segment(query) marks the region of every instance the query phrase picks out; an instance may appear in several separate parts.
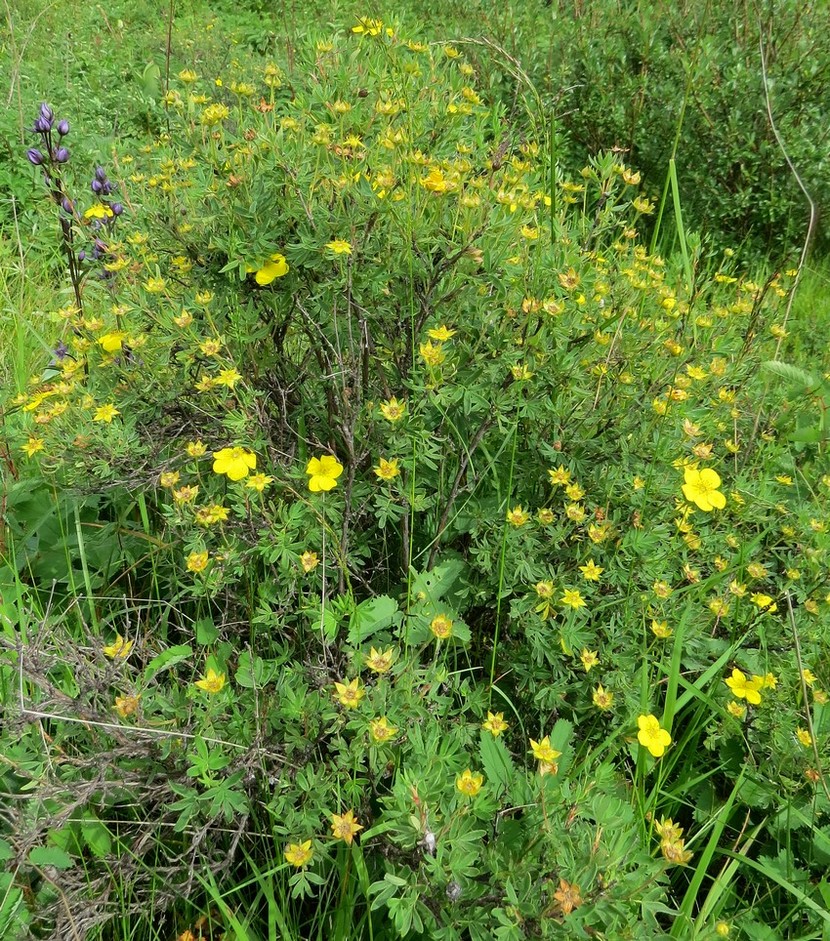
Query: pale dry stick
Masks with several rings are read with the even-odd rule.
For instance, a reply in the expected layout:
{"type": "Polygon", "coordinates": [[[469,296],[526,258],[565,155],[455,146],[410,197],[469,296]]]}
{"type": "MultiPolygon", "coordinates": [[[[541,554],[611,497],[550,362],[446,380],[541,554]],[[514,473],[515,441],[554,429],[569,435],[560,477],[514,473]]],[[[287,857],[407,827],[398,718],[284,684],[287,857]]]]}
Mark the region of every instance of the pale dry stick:
{"type": "MultiPolygon", "coordinates": [[[[759,40],[763,86],[766,109],[771,128],[787,164],[810,207],[810,215],[807,233],[803,244],[796,275],[790,292],[782,326],[786,326],[793,306],[795,294],[798,286],[812,240],[817,222],[817,208],[809,192],[803,182],[789,155],[773,118],[766,67],[766,59],[762,35],[759,40]]],[[[777,360],[783,337],[779,337],[776,347],[775,358],[777,360]]]]}
{"type": "Polygon", "coordinates": [[[821,758],[818,751],[810,707],[808,700],[808,690],[804,675],[804,669],[799,636],[793,612],[791,595],[786,593],[787,610],[795,644],[796,655],[799,671],[802,695],[807,725],[811,740],[812,749],[816,762],[816,770],[826,796],[830,801],[830,791],[821,766],[821,758]]]}
{"type": "MultiPolygon", "coordinates": [[[[790,157],[774,120],[770,96],[763,37],[762,32],[759,36],[759,44],[763,92],[768,119],[776,141],[790,170],[809,205],[810,209],[808,228],[802,248],[795,277],[789,293],[782,326],[782,332],[789,320],[796,293],[812,240],[817,220],[817,208],[790,157]]],[[[760,423],[762,410],[759,404],[752,435],[753,440],[757,434],[760,423]]],[[[784,336],[778,336],[774,357],[774,361],[778,360],[784,336]]]]}

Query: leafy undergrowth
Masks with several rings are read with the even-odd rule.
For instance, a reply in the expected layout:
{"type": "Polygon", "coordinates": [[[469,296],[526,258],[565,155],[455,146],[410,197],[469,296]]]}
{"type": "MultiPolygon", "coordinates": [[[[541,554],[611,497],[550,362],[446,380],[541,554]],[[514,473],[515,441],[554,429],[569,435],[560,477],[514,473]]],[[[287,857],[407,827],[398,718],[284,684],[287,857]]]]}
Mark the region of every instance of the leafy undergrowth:
{"type": "Polygon", "coordinates": [[[780,361],[781,345],[810,337],[789,315],[796,270],[752,279],[733,252],[709,257],[680,228],[682,254],[664,260],[637,233],[658,208],[639,192],[640,175],[612,153],[592,160],[575,179],[562,177],[548,136],[514,133],[460,45],[421,43],[371,19],[356,29],[296,50],[292,78],[276,60],[251,73],[231,64],[218,81],[186,68],[171,81],[163,130],[147,146],[114,146],[109,165],[96,169],[58,153],[61,117],[43,109],[30,160],[47,181],[37,218],[58,234],[72,261],[47,315],[54,331],[50,354],[4,407],[8,439],[2,591],[4,736],[4,932],[42,937],[419,938],[819,936],[828,920],[827,657],[827,361],[802,370],[780,361]]]}

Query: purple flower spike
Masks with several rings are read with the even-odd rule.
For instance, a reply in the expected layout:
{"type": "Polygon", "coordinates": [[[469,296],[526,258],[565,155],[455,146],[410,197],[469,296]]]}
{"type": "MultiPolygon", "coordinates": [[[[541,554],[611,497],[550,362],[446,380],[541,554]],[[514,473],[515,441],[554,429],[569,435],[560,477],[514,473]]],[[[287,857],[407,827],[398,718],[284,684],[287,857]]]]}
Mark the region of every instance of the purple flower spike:
{"type": "Polygon", "coordinates": [[[43,134],[47,134],[51,129],[51,125],[46,121],[42,118],[38,117],[34,123],[34,131],[43,134]]]}
{"type": "Polygon", "coordinates": [[[61,204],[62,209],[68,214],[73,214],[74,208],[73,204],[67,197],[63,197],[61,204]]]}
{"type": "Polygon", "coordinates": [[[54,157],[55,161],[60,164],[66,163],[69,159],[69,150],[65,147],[60,147],[55,150],[54,157]]]}
{"type": "Polygon", "coordinates": [[[103,189],[103,185],[99,179],[93,179],[91,183],[91,188],[93,192],[97,195],[102,193],[103,189]]]}
{"type": "Polygon", "coordinates": [[[64,360],[67,356],[69,352],[68,346],[61,340],[56,347],[53,352],[56,359],[60,361],[64,360]]]}
{"type": "Polygon", "coordinates": [[[60,136],[64,136],[68,135],[70,130],[70,126],[68,120],[63,119],[57,123],[57,130],[60,136]]]}
{"type": "Polygon", "coordinates": [[[100,166],[97,166],[95,172],[95,178],[102,183],[106,181],[106,172],[104,168],[100,166]]]}
{"type": "Polygon", "coordinates": [[[37,148],[32,148],[27,151],[27,158],[33,165],[38,166],[42,165],[45,161],[44,155],[37,148]]]}
{"type": "Polygon", "coordinates": [[[54,112],[46,102],[40,104],[40,117],[49,124],[51,129],[51,124],[54,119],[54,112]]]}
{"type": "Polygon", "coordinates": [[[77,257],[79,262],[83,262],[85,260],[86,256],[86,251],[82,250],[78,252],[77,257]]]}
{"type": "Polygon", "coordinates": [[[120,216],[124,211],[123,205],[117,202],[111,204],[110,208],[115,216],[120,216]]]}

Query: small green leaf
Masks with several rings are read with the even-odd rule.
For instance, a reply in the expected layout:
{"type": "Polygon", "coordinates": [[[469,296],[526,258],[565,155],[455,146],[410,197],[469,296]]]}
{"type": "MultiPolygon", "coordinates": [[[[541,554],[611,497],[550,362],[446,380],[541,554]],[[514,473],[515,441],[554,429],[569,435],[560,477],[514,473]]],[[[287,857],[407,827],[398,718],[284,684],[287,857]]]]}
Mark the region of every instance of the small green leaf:
{"type": "Polygon", "coordinates": [[[29,855],[29,861],[32,865],[40,867],[51,866],[60,869],[66,869],[71,868],[73,864],[73,860],[71,856],[63,850],[57,847],[40,846],[32,849],[29,855]]]}
{"type": "Polygon", "coordinates": [[[175,665],[190,658],[193,653],[192,648],[188,645],[177,645],[169,648],[153,659],[146,668],[144,676],[145,682],[148,682],[159,673],[163,671],[171,668],[175,665]]]}

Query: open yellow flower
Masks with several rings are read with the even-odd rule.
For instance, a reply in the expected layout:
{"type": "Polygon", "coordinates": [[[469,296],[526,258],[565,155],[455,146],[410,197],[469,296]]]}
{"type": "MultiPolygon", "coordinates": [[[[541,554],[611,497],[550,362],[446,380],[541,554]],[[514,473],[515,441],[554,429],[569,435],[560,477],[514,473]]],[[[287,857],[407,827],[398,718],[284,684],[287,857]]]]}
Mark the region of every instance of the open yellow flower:
{"type": "Polygon", "coordinates": [[[479,773],[473,773],[470,769],[466,769],[463,773],[457,776],[456,781],[456,786],[459,791],[467,796],[474,797],[479,793],[483,784],[483,775],[479,773]]]}
{"type": "Polygon", "coordinates": [[[233,447],[214,452],[213,472],[220,475],[226,475],[231,481],[239,481],[248,476],[249,471],[255,469],[257,461],[255,454],[241,447],[233,447]]]}
{"type": "Polygon", "coordinates": [[[723,509],[727,503],[725,497],[718,489],[721,485],[721,479],[717,473],[709,467],[701,470],[688,466],[684,470],[684,482],[682,489],[685,498],[705,512],[709,512],[714,509],[723,509]]]}
{"type": "Polygon", "coordinates": [[[552,748],[549,736],[545,736],[542,740],[538,742],[530,739],[531,750],[534,756],[538,761],[550,764],[556,761],[557,758],[561,757],[561,752],[552,748]]]}
{"type": "Polygon", "coordinates": [[[255,278],[256,283],[261,286],[266,286],[272,283],[275,279],[285,276],[289,271],[289,267],[285,257],[279,253],[275,253],[256,271],[255,278]]]}
{"type": "Polygon", "coordinates": [[[337,478],[343,473],[343,467],[334,456],[323,455],[319,458],[311,458],[305,471],[309,476],[308,488],[312,492],[327,492],[337,486],[337,478]]]}
{"type": "Polygon", "coordinates": [[[113,643],[102,648],[103,653],[107,656],[114,659],[126,659],[129,655],[135,642],[126,640],[118,633],[117,633],[113,643]]]}
{"type": "Polygon", "coordinates": [[[638,740],[640,744],[647,748],[653,757],[658,758],[664,754],[665,750],[671,743],[671,737],[668,731],[660,727],[659,720],[653,715],[649,714],[638,717],[638,740]]]}
{"type": "Polygon", "coordinates": [[[365,690],[360,687],[360,681],[358,677],[346,684],[335,682],[336,697],[342,706],[347,709],[352,709],[357,707],[362,699],[365,695],[365,690]]]}
{"type": "Polygon", "coordinates": [[[386,716],[381,717],[370,721],[370,733],[373,740],[378,743],[384,743],[394,736],[398,732],[398,728],[390,725],[386,716]]]}
{"type": "Polygon", "coordinates": [[[332,814],[330,817],[333,836],[338,840],[342,840],[348,845],[352,844],[354,836],[365,827],[358,823],[353,811],[349,810],[343,815],[332,814]]]}
{"type": "Polygon", "coordinates": [[[763,677],[753,675],[751,679],[746,676],[740,669],[734,668],[731,677],[725,680],[727,685],[737,699],[745,699],[750,704],[758,706],[761,702],[760,690],[764,687],[765,683],[763,677]]]}
{"type": "Polygon", "coordinates": [[[495,737],[497,737],[508,728],[508,724],[504,719],[504,715],[500,712],[495,714],[488,710],[487,719],[482,725],[482,729],[488,731],[495,737]]]}
{"type": "Polygon", "coordinates": [[[311,860],[313,856],[312,842],[310,839],[299,843],[289,844],[284,851],[284,857],[287,863],[296,868],[304,868],[311,860]]]}
{"type": "Polygon", "coordinates": [[[195,681],[195,685],[206,692],[212,694],[220,692],[223,688],[226,681],[226,677],[224,672],[219,673],[211,667],[207,669],[206,675],[201,680],[195,681]]]}
{"type": "Polygon", "coordinates": [[[325,247],[332,251],[335,254],[343,254],[352,255],[352,246],[348,241],[341,239],[336,239],[328,243],[327,242],[325,247]]]}

